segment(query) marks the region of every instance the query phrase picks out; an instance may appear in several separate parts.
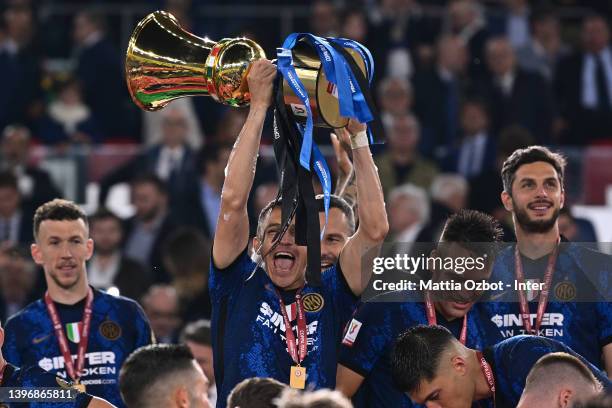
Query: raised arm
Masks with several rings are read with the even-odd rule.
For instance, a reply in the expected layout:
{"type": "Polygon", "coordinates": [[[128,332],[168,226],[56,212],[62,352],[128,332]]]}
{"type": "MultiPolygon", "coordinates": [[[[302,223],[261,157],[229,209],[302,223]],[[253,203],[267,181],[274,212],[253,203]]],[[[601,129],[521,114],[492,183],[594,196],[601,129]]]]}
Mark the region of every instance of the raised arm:
{"type": "Polygon", "coordinates": [[[267,110],[271,103],[272,95],[273,81],[276,75],[276,66],[267,60],[258,60],[253,63],[247,78],[251,97],[250,110],[245,123],[234,145],[227,164],[225,179],[221,195],[220,211],[214,238],[213,249],[213,262],[217,268],[222,269],[230,265],[247,246],[249,235],[249,222],[247,212],[247,202],[253,182],[261,135],[267,110]]]}
{"type": "Polygon", "coordinates": [[[384,240],[388,231],[388,224],[384,201],[384,197],[377,170],[372,157],[367,140],[366,126],[351,118],[347,130],[342,129],[339,136],[345,139],[349,138],[352,149],[355,174],[355,180],[357,188],[357,204],[359,220],[359,226],[356,232],[349,240],[341,252],[339,262],[346,280],[355,295],[361,295],[369,280],[372,273],[373,251],[369,251],[379,246],[384,240]],[[372,256],[364,257],[366,253],[372,256]]]}

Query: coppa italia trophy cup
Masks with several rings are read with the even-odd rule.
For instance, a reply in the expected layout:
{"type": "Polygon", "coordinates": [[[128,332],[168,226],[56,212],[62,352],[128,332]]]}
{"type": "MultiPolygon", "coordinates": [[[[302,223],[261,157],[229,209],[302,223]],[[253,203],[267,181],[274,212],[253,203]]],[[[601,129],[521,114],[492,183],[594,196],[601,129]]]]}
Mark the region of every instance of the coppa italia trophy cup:
{"type": "MultiPolygon", "coordinates": [[[[287,225],[296,213],[296,243],[308,246],[308,280],[316,285],[320,278],[320,249],[318,213],[313,209],[314,191],[311,184],[311,170],[316,173],[323,187],[326,216],[331,192],[331,173],[312,136],[313,127],[338,128],[346,126],[351,116],[363,123],[372,122],[370,140],[382,131],[369,90],[374,70],[373,60],[368,49],[355,41],[339,38],[324,38],[305,33],[295,33],[288,36],[281,48],[277,48],[277,66],[282,80],[276,82],[274,151],[281,174],[281,186],[279,196],[283,198],[283,225],[287,225]],[[300,220],[300,214],[309,220],[300,220]]],[[[226,38],[217,42],[197,36],[182,29],[175,17],[165,11],[155,11],[139,22],[129,41],[125,65],[127,86],[133,101],[141,108],[148,111],[160,110],[174,99],[189,96],[208,95],[220,103],[236,107],[248,106],[251,100],[246,79],[251,62],[266,57],[265,52],[256,42],[245,38],[226,38]]]]}

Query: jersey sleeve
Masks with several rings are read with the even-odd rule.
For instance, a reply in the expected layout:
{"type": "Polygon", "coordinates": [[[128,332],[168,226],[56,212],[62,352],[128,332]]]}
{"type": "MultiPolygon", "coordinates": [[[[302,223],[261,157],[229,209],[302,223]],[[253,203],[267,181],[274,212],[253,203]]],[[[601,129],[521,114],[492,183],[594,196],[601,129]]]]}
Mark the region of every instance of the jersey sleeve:
{"type": "Polygon", "coordinates": [[[598,316],[598,325],[599,331],[598,336],[600,344],[602,348],[608,344],[612,343],[612,303],[608,302],[599,302],[596,304],[596,308],[598,316]]]}
{"type": "Polygon", "coordinates": [[[385,312],[386,307],[391,307],[394,305],[376,302],[369,302],[361,305],[352,320],[348,323],[340,346],[339,359],[339,363],[366,378],[377,362],[384,354],[391,345],[393,340],[392,331],[385,312]]]}
{"type": "Polygon", "coordinates": [[[76,398],[62,402],[30,402],[29,405],[32,408],[47,408],[51,407],[58,408],[86,408],[92,399],[91,395],[74,390],[72,383],[50,373],[46,372],[38,367],[31,367],[20,370],[19,379],[19,386],[27,388],[31,387],[38,388],[50,388],[73,389],[76,393],[76,398]]]}
{"type": "Polygon", "coordinates": [[[2,356],[10,363],[20,368],[22,362],[21,357],[19,351],[19,344],[21,344],[18,337],[19,333],[19,324],[18,317],[13,317],[8,320],[5,326],[4,335],[4,343],[2,347],[2,356]]]}
{"type": "Polygon", "coordinates": [[[338,319],[337,324],[343,328],[355,311],[360,298],[353,293],[346,280],[338,263],[336,265],[322,273],[322,283],[324,287],[331,291],[331,295],[338,319]]]}
{"type": "Polygon", "coordinates": [[[150,325],[149,321],[144,311],[140,305],[135,302],[133,304],[135,311],[136,316],[135,323],[137,331],[137,338],[135,348],[147,345],[156,343],[155,337],[150,325]]]}
{"type": "Polygon", "coordinates": [[[503,354],[505,360],[506,374],[508,378],[520,378],[525,379],[533,366],[540,358],[547,354],[555,352],[564,352],[572,355],[580,359],[591,371],[594,375],[601,383],[606,390],[611,390],[612,384],[605,373],[601,371],[579,354],[561,342],[548,338],[536,336],[517,336],[508,351],[503,354]],[[519,360],[522,364],[516,364],[519,360]]]}
{"type": "Polygon", "coordinates": [[[241,283],[245,281],[256,269],[256,265],[249,256],[247,247],[243,251],[236,259],[233,263],[224,269],[220,269],[215,266],[211,255],[209,282],[209,289],[211,300],[215,302],[228,295],[233,291],[240,287],[241,283]]]}

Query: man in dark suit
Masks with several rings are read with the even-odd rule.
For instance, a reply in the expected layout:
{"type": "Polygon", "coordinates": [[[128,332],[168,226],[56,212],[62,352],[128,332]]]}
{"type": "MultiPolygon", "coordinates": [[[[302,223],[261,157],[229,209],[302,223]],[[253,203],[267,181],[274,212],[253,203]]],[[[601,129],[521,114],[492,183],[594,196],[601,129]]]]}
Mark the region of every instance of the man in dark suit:
{"type": "Polygon", "coordinates": [[[90,284],[98,289],[106,290],[113,286],[118,288],[121,295],[138,300],[152,283],[153,278],[141,264],[123,254],[120,247],[123,239],[123,229],[122,220],[112,212],[103,208],[90,217],[90,232],[95,245],[94,254],[88,263],[87,271],[90,284]]]}
{"type": "Polygon", "coordinates": [[[458,173],[467,179],[475,177],[488,170],[494,170],[495,165],[496,141],[489,131],[489,117],[487,108],[485,102],[476,98],[470,99],[464,101],[461,107],[460,126],[461,124],[461,136],[458,144],[452,147],[445,161],[443,169],[450,172],[458,173]]]}
{"type": "Polygon", "coordinates": [[[134,179],[131,184],[131,193],[132,203],[136,211],[135,215],[125,222],[125,237],[123,246],[125,255],[143,264],[152,275],[154,282],[169,282],[170,278],[164,267],[162,257],[162,250],[165,239],[176,229],[177,224],[174,218],[170,213],[168,205],[168,195],[165,183],[154,174],[144,174],[134,179]]]}
{"type": "Polygon", "coordinates": [[[18,125],[10,125],[3,129],[0,147],[1,157],[0,166],[3,170],[12,172],[17,179],[22,201],[32,208],[37,208],[44,203],[52,200],[56,198],[61,198],[61,194],[54,184],[47,172],[29,163],[29,153],[31,137],[28,128],[18,125]]]}
{"type": "Polygon", "coordinates": [[[135,107],[128,104],[129,96],[124,84],[120,54],[106,37],[105,32],[105,22],[103,16],[92,12],[83,11],[75,15],[73,36],[75,45],[74,52],[77,58],[76,75],[82,84],[85,101],[92,111],[94,120],[100,125],[103,133],[108,137],[126,136],[135,129],[127,129],[127,117],[126,112],[135,107]]]}
{"type": "Polygon", "coordinates": [[[113,172],[104,177],[101,182],[99,204],[104,206],[111,187],[117,183],[130,182],[135,175],[146,173],[154,174],[166,184],[168,193],[169,205],[177,215],[181,216],[179,221],[187,223],[193,221],[186,217],[191,208],[189,201],[192,194],[193,186],[197,184],[198,177],[195,162],[195,155],[186,142],[188,128],[187,119],[183,110],[175,109],[171,105],[163,110],[164,116],[162,123],[162,143],[153,146],[143,152],[138,156],[113,172]]]}
{"type": "Polygon", "coordinates": [[[415,99],[415,112],[422,124],[422,137],[419,148],[424,155],[430,158],[438,158],[443,157],[448,148],[455,143],[456,131],[458,127],[459,109],[459,101],[465,85],[462,76],[465,72],[467,61],[467,51],[462,41],[457,37],[445,36],[438,41],[436,65],[429,70],[419,73],[414,77],[415,99]]]}
{"type": "Polygon", "coordinates": [[[19,191],[16,177],[11,172],[0,172],[0,242],[7,242],[13,245],[17,245],[27,247],[33,242],[32,219],[33,213],[30,207],[21,205],[21,195],[19,191]]]}
{"type": "Polygon", "coordinates": [[[544,144],[550,142],[554,112],[554,103],[551,89],[542,76],[536,73],[524,71],[516,66],[515,54],[510,43],[506,38],[500,37],[489,39],[486,49],[487,64],[491,75],[479,85],[484,97],[489,101],[492,123],[491,129],[494,134],[498,134],[505,127],[517,124],[523,126],[533,134],[537,142],[544,144]]]}
{"type": "Polygon", "coordinates": [[[207,238],[212,238],[215,230],[220,208],[221,191],[225,175],[224,171],[231,151],[232,146],[227,144],[220,144],[213,142],[203,147],[198,155],[197,166],[200,173],[194,188],[189,191],[193,196],[188,199],[186,204],[192,206],[191,213],[187,221],[190,225],[198,227],[207,238]]]}
{"type": "Polygon", "coordinates": [[[564,129],[561,140],[566,144],[585,145],[594,140],[612,137],[612,52],[610,48],[610,37],[608,24],[603,16],[593,15],[584,19],[582,26],[582,50],[577,53],[566,58],[559,66],[555,80],[555,91],[563,121],[564,129]]]}

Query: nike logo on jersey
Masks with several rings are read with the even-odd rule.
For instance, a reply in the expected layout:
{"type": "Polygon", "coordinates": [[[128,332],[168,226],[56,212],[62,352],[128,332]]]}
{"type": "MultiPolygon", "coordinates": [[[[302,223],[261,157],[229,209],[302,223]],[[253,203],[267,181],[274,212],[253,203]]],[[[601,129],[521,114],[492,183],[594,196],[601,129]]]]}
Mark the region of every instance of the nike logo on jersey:
{"type": "Polygon", "coordinates": [[[37,337],[33,339],[32,340],[32,344],[36,345],[44,341],[50,337],[51,335],[52,334],[48,334],[46,335],[37,337]]]}

